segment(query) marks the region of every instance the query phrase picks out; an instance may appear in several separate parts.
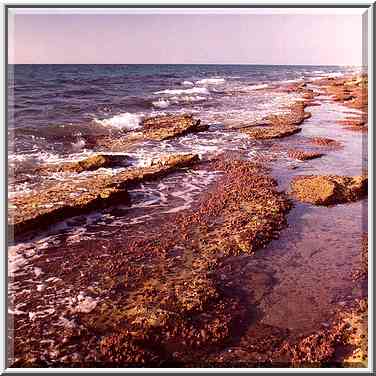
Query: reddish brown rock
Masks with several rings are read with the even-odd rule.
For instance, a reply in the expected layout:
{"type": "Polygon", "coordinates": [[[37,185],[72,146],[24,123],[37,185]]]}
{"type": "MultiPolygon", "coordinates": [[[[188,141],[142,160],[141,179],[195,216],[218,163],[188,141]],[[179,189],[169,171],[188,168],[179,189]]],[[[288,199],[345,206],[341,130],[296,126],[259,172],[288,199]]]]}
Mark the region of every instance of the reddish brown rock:
{"type": "Polygon", "coordinates": [[[207,130],[209,126],[205,125],[201,125],[200,120],[195,120],[192,115],[165,115],[161,116],[158,116],[145,119],[142,124],[143,126],[142,132],[144,137],[150,139],[164,140],[167,139],[184,135],[188,133],[192,133],[207,130]]]}
{"type": "Polygon", "coordinates": [[[152,117],[144,119],[142,125],[144,126],[139,130],[126,133],[128,134],[120,135],[115,139],[109,136],[103,137],[99,137],[92,141],[92,146],[97,146],[114,151],[124,151],[136,147],[141,142],[151,140],[161,141],[185,135],[189,133],[192,133],[204,131],[208,129],[208,125],[202,125],[200,120],[196,119],[191,115],[183,114],[185,115],[167,115],[152,117]]]}
{"type": "Polygon", "coordinates": [[[367,194],[367,190],[368,178],[365,176],[349,177],[343,176],[298,176],[291,182],[292,193],[298,200],[317,205],[323,205],[325,206],[354,201],[361,199],[367,194]]]}
{"type": "Polygon", "coordinates": [[[288,153],[289,158],[297,159],[302,161],[309,160],[322,157],[324,155],[323,153],[315,152],[310,152],[295,150],[296,149],[292,150],[289,150],[288,153]]]}
{"type": "Polygon", "coordinates": [[[335,140],[329,138],[319,137],[314,137],[309,140],[312,144],[316,145],[321,146],[332,148],[337,148],[341,147],[341,143],[335,140]]]}
{"type": "Polygon", "coordinates": [[[279,114],[272,114],[267,116],[262,120],[267,124],[278,127],[283,126],[287,126],[300,125],[303,121],[312,115],[308,112],[304,112],[305,105],[304,101],[298,101],[293,104],[289,107],[285,113],[279,114]]]}
{"type": "Polygon", "coordinates": [[[312,82],[321,87],[325,94],[330,95],[334,101],[337,101],[348,107],[362,110],[366,115],[368,110],[368,78],[366,74],[358,76],[339,78],[328,78],[312,82]]]}
{"type": "Polygon", "coordinates": [[[259,127],[245,128],[240,131],[247,134],[251,138],[259,140],[264,140],[280,138],[290,136],[297,133],[301,131],[301,128],[294,126],[273,126],[271,127],[268,126],[264,127],[259,127]]]}
{"type": "Polygon", "coordinates": [[[123,166],[127,164],[127,157],[125,156],[114,155],[104,154],[96,154],[80,161],[68,163],[64,163],[60,165],[49,165],[43,166],[39,168],[39,172],[43,173],[60,172],[74,172],[79,173],[85,171],[92,171],[96,170],[100,168],[105,168],[112,167],[118,165],[123,165],[123,166]]]}
{"type": "Polygon", "coordinates": [[[354,266],[354,272],[352,273],[352,277],[355,281],[367,278],[368,276],[368,235],[369,234],[365,233],[362,238],[361,251],[361,258],[360,263],[354,266]]]}
{"type": "Polygon", "coordinates": [[[175,155],[163,159],[161,162],[148,167],[127,170],[112,177],[100,175],[85,179],[72,182],[60,182],[44,190],[31,194],[19,196],[9,200],[10,208],[8,215],[8,223],[10,234],[16,236],[27,231],[48,226],[66,218],[82,214],[117,202],[128,203],[127,187],[145,181],[160,178],[182,167],[188,167],[199,161],[199,157],[195,155],[175,155]]]}

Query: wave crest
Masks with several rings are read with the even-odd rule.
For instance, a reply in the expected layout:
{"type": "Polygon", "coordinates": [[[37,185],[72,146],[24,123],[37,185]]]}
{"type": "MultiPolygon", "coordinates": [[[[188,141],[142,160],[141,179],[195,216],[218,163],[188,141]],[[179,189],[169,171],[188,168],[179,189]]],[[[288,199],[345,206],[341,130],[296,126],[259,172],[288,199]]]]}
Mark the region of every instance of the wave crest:
{"type": "Polygon", "coordinates": [[[141,126],[141,122],[143,118],[143,114],[126,113],[128,112],[117,115],[116,115],[110,118],[101,120],[95,119],[94,118],[94,122],[103,126],[108,126],[123,130],[124,129],[130,130],[134,130],[140,128],[141,126]]]}
{"type": "Polygon", "coordinates": [[[194,88],[186,89],[168,89],[160,91],[155,92],[154,94],[158,94],[177,95],[196,94],[209,95],[210,93],[208,89],[206,88],[196,87],[192,87],[194,88]]]}

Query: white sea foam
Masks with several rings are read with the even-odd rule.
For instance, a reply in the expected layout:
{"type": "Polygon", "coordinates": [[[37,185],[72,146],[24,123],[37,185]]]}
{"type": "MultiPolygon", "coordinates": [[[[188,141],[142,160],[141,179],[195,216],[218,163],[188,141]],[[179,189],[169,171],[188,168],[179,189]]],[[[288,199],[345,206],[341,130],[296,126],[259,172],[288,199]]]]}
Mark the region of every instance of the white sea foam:
{"type": "Polygon", "coordinates": [[[293,83],[302,82],[303,80],[303,78],[298,78],[300,79],[289,80],[285,80],[279,81],[282,83],[293,83]]]}
{"type": "Polygon", "coordinates": [[[268,87],[268,84],[261,84],[257,85],[252,85],[247,87],[248,90],[256,90],[263,89],[268,87]]]}
{"type": "Polygon", "coordinates": [[[206,79],[202,79],[198,81],[196,81],[196,84],[201,85],[211,85],[222,84],[226,81],[225,80],[224,78],[208,78],[206,79]]]}
{"type": "Polygon", "coordinates": [[[339,72],[331,72],[333,73],[328,73],[323,75],[312,78],[312,81],[315,81],[327,78],[331,78],[342,77],[344,76],[344,74],[339,72]]]}
{"type": "Polygon", "coordinates": [[[156,100],[158,101],[153,101],[152,103],[154,107],[161,108],[166,108],[170,105],[170,101],[169,100],[161,99],[156,100]]]}
{"type": "Polygon", "coordinates": [[[108,126],[120,129],[125,129],[132,130],[140,128],[141,126],[140,124],[143,117],[143,115],[141,114],[127,113],[128,112],[117,115],[116,115],[108,119],[98,120],[99,119],[94,119],[95,122],[99,124],[104,126],[108,126]]]}
{"type": "Polygon", "coordinates": [[[196,87],[192,87],[194,88],[186,89],[168,89],[156,92],[153,94],[159,94],[178,95],[183,95],[196,94],[209,95],[210,93],[208,89],[206,88],[196,87]]]}
{"type": "Polygon", "coordinates": [[[170,98],[170,100],[177,104],[180,102],[197,102],[204,101],[208,98],[202,96],[196,95],[190,95],[192,96],[187,95],[185,96],[175,96],[170,98]]]}
{"type": "Polygon", "coordinates": [[[184,86],[194,86],[194,83],[190,81],[183,81],[182,84],[184,86]]]}
{"type": "Polygon", "coordinates": [[[81,139],[77,140],[77,142],[73,143],[72,144],[72,148],[75,150],[79,150],[84,148],[86,144],[85,140],[81,139]]]}

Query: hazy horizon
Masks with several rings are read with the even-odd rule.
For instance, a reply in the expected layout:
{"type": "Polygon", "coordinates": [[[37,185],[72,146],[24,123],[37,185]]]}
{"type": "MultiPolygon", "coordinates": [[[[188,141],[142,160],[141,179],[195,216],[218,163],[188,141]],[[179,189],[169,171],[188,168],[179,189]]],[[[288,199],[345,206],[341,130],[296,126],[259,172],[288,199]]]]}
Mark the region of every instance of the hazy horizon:
{"type": "Polygon", "coordinates": [[[250,14],[246,13],[230,14],[185,14],[109,13],[71,12],[61,9],[59,13],[18,13],[16,9],[10,13],[8,29],[8,52],[10,64],[151,64],[258,65],[362,66],[363,27],[361,14],[336,14],[330,13],[296,14],[292,11],[287,14],[250,14]]]}

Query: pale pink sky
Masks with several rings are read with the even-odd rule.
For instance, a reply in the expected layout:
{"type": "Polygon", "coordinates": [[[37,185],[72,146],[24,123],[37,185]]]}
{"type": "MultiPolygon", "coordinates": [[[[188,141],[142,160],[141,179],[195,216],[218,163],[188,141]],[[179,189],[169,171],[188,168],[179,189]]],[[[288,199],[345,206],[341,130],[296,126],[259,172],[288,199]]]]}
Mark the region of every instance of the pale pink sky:
{"type": "Polygon", "coordinates": [[[70,14],[60,9],[60,14],[26,14],[12,9],[9,19],[9,63],[57,63],[61,64],[78,63],[164,63],[271,64],[355,65],[362,65],[362,16],[360,12],[353,14],[318,14],[307,12],[307,14],[230,14],[108,14],[70,14]]]}

